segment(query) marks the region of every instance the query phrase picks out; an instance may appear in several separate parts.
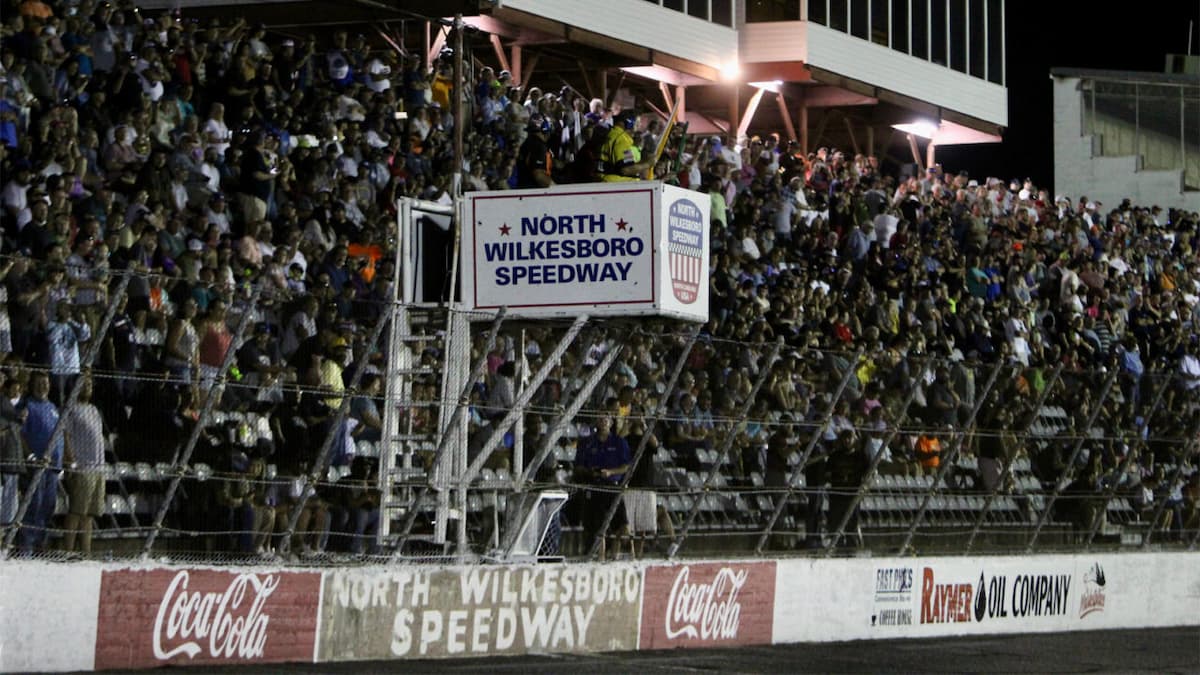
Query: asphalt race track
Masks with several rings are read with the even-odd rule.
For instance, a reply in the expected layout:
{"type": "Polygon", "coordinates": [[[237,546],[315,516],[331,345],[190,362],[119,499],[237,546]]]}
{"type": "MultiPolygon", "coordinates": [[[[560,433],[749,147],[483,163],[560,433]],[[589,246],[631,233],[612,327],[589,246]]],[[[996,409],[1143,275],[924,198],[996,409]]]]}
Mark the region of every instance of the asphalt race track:
{"type": "MultiPolygon", "coordinates": [[[[231,668],[197,668],[195,672],[248,674],[271,673],[540,673],[630,673],[646,674],[702,672],[735,673],[1120,673],[1200,673],[1200,628],[1176,628],[884,641],[872,641],[681,651],[666,651],[568,656],[534,656],[503,658],[335,663],[284,666],[272,665],[231,668]]],[[[192,669],[169,668],[175,674],[192,669]]]]}

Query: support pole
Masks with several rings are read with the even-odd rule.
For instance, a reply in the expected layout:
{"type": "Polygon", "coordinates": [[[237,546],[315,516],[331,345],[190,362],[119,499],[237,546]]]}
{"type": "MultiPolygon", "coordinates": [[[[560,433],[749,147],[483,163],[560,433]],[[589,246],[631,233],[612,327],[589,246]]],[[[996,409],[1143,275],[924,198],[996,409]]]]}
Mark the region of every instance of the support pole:
{"type": "Polygon", "coordinates": [[[757,88],[748,102],[744,112],[741,117],[740,121],[737,125],[737,137],[735,141],[745,136],[749,126],[752,122],[765,91],[764,89],[757,88]]]}
{"type": "Polygon", "coordinates": [[[931,364],[927,361],[922,367],[919,373],[910,383],[909,390],[899,413],[888,432],[879,450],[873,458],[865,475],[851,503],[837,525],[833,537],[825,548],[825,552],[827,557],[833,553],[844,534],[847,526],[853,514],[869,491],[871,482],[874,477],[884,456],[884,452],[897,436],[902,426],[907,419],[908,411],[919,389],[920,383],[928,372],[931,364]]]}
{"type": "MultiPolygon", "coordinates": [[[[541,55],[541,51],[534,51],[527,65],[522,66],[522,76],[518,81],[514,73],[514,80],[520,83],[522,95],[525,95],[529,88],[529,83],[531,80],[541,55]]],[[[514,47],[514,49],[519,50],[519,47],[514,47]]]]}
{"type": "MultiPolygon", "coordinates": [[[[236,353],[243,343],[246,329],[250,324],[252,312],[248,311],[242,313],[235,331],[234,338],[227,350],[213,387],[209,390],[202,410],[181,453],[177,455],[172,467],[173,476],[154,520],[153,527],[143,547],[143,558],[149,557],[183,477],[199,439],[224,391],[227,375],[236,357],[236,353]]],[[[265,277],[255,287],[247,304],[251,307],[256,306],[266,284],[265,277]]]]}
{"type": "Polygon", "coordinates": [[[659,89],[665,103],[665,109],[670,110],[674,108],[674,102],[668,84],[660,81],[659,84],[659,89]]]}
{"type": "Polygon", "coordinates": [[[380,316],[367,342],[367,353],[360,355],[350,382],[342,394],[338,408],[334,413],[331,425],[324,438],[317,458],[308,476],[304,477],[307,481],[296,504],[290,512],[286,528],[280,540],[280,548],[283,553],[288,551],[300,517],[309,500],[315,492],[316,486],[326,474],[332,461],[334,443],[340,438],[340,431],[346,415],[350,408],[351,400],[357,391],[369,360],[371,350],[375,349],[388,322],[380,316]]]}
{"type": "MultiPolygon", "coordinates": [[[[1015,453],[1013,457],[1007,458],[996,486],[988,495],[980,511],[966,545],[966,551],[970,552],[990,510],[1012,469],[1015,459],[1015,453]]],[[[1033,410],[1033,416],[1020,432],[1020,437],[1027,438],[1029,431],[1036,420],[1038,413],[1061,376],[1063,368],[1061,364],[1056,367],[1047,383],[1039,395],[1033,410]]]]}
{"type": "MultiPolygon", "coordinates": [[[[567,427],[584,406],[616,360],[624,343],[614,345],[605,356],[575,395],[567,410],[558,418],[532,462],[527,466],[522,478],[522,484],[531,482],[567,427]]],[[[504,551],[503,560],[510,560],[518,533],[518,527],[509,527],[505,534],[503,547],[504,551]]],[[[521,492],[519,496],[522,501],[519,508],[514,511],[521,515],[513,522],[518,523],[524,522],[524,516],[534,502],[529,493],[521,492]]]]}
{"type": "Polygon", "coordinates": [[[786,100],[782,92],[776,93],[776,99],[789,141],[796,141],[797,137],[791,114],[787,106],[786,100]]]}
{"type": "Polygon", "coordinates": [[[906,138],[912,155],[913,161],[917,165],[920,172],[924,172],[925,169],[918,144],[915,137],[911,134],[906,134],[906,138]]]}
{"type": "MultiPolygon", "coordinates": [[[[736,421],[726,434],[721,446],[720,454],[713,463],[705,480],[700,494],[695,496],[690,510],[675,540],[669,547],[667,557],[671,559],[675,558],[699,512],[705,497],[719,473],[721,467],[726,461],[735,436],[734,430],[745,421],[756,400],[761,387],[774,367],[784,342],[780,336],[763,363],[751,391],[746,398],[737,414],[736,421]]],[[[849,371],[854,372],[852,366],[849,371]]]]}
{"type": "Polygon", "coordinates": [[[1090,412],[1085,425],[1078,431],[1079,435],[1077,441],[1064,469],[1064,473],[1055,483],[1054,489],[1042,512],[1039,516],[1035,529],[1026,547],[1027,554],[1032,552],[1043,527],[1050,517],[1054,505],[1064,486],[1068,484],[1074,470],[1074,466],[1085,442],[1088,438],[1088,433],[1098,417],[1120,371],[1114,368],[1107,378],[1103,386],[1100,397],[1096,400],[1094,408],[1090,412]]]}
{"type": "Polygon", "coordinates": [[[993,369],[981,395],[977,397],[976,402],[967,421],[963,426],[963,430],[955,439],[948,452],[939,458],[939,466],[933,482],[927,490],[917,511],[914,515],[905,539],[900,548],[901,555],[911,551],[911,546],[917,530],[933,498],[934,493],[938,490],[950,468],[955,463],[968,434],[972,432],[975,420],[991,392],[993,387],[1004,364],[998,363],[993,369]]]}
{"type": "MultiPolygon", "coordinates": [[[[853,377],[856,377],[856,367],[865,350],[859,349],[850,362],[829,404],[823,412],[818,422],[814,427],[810,438],[802,454],[793,471],[803,471],[813,452],[838,403],[853,377]]],[[[785,491],[780,495],[766,526],[756,545],[755,554],[761,555],[772,533],[774,527],[789,501],[795,492],[794,481],[789,479],[785,491]]]]}
{"type": "MultiPolygon", "coordinates": [[[[619,488],[623,495],[643,457],[651,433],[667,412],[667,404],[675,390],[680,376],[702,327],[702,324],[696,324],[689,332],[687,341],[673,369],[657,408],[652,414],[653,416],[651,424],[647,425],[631,460],[630,467],[622,479],[619,488]]],[[[589,550],[589,559],[595,560],[617,510],[619,506],[618,500],[613,500],[608,509],[589,550]]]]}
{"type": "MultiPolygon", "coordinates": [[[[1152,540],[1156,525],[1162,517],[1167,505],[1167,499],[1165,495],[1159,502],[1153,515],[1150,525],[1143,540],[1142,550],[1148,549],[1152,540]]],[[[1176,466],[1169,479],[1167,486],[1169,495],[1170,488],[1180,480],[1185,466],[1187,457],[1185,444],[1185,453],[1176,460],[1176,466]]],[[[1189,443],[1200,434],[1200,423],[1192,427],[1191,434],[1184,442],[1189,443]]]]}
{"type": "MultiPolygon", "coordinates": [[[[454,85],[451,92],[455,99],[451,102],[454,119],[453,150],[453,157],[454,163],[450,193],[457,203],[462,194],[464,154],[464,134],[465,118],[464,95],[465,81],[463,63],[463,37],[465,26],[462,15],[458,13],[455,17],[453,27],[455,35],[455,44],[453,66],[454,85]]],[[[448,301],[453,302],[452,295],[448,301]]],[[[461,228],[456,228],[456,239],[457,232],[461,228]]]]}
{"type": "MultiPolygon", "coordinates": [[[[1104,506],[1094,517],[1086,539],[1084,543],[1085,550],[1089,550],[1095,537],[1106,517],[1108,506],[1118,490],[1120,478],[1124,475],[1133,461],[1136,454],[1131,446],[1118,466],[1114,479],[1105,491],[1104,506]]],[[[1166,375],[1166,380],[1158,389],[1153,402],[1141,425],[1137,429],[1137,438],[1139,443],[1145,431],[1150,425],[1159,407],[1164,399],[1164,395],[1170,385],[1170,376],[1166,375]]]]}
{"type": "Polygon", "coordinates": [[[852,144],[852,148],[855,154],[862,154],[854,131],[852,122],[849,116],[843,116],[843,121],[852,144]]]}
{"type": "MultiPolygon", "coordinates": [[[[125,294],[133,272],[126,270],[120,279],[116,288],[111,294],[108,306],[96,333],[91,338],[81,361],[81,376],[77,377],[52,431],[46,452],[29,481],[29,486],[22,497],[12,523],[5,537],[3,546],[0,550],[0,559],[7,557],[35,495],[41,487],[41,483],[46,471],[50,468],[50,453],[56,445],[64,440],[66,422],[71,410],[76,403],[83,384],[82,370],[90,369],[99,353],[101,345],[105,339],[121,300],[125,294]]],[[[123,480],[120,486],[124,489],[123,480]]]]}

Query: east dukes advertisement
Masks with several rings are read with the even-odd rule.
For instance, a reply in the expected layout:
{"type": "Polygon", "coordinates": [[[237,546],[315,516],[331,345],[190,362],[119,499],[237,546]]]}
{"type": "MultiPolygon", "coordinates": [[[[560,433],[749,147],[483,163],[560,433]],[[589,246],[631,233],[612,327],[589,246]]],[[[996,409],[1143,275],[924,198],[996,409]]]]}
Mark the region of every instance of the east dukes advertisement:
{"type": "Polygon", "coordinates": [[[321,626],[317,656],[318,661],[436,657],[526,653],[636,650],[638,610],[642,592],[642,571],[637,567],[613,564],[600,566],[584,565],[554,565],[428,569],[414,568],[329,571],[321,605],[321,626]]]}

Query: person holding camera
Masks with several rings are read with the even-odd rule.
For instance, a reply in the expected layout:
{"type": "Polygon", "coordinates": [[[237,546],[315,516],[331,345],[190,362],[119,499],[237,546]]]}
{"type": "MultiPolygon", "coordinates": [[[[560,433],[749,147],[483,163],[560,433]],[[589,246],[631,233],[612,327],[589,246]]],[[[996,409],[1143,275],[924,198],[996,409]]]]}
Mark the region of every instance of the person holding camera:
{"type": "MultiPolygon", "coordinates": [[[[592,486],[597,489],[585,489],[583,493],[582,516],[585,546],[590,547],[600,529],[613,500],[620,500],[619,487],[632,462],[632,453],[626,440],[613,432],[613,419],[606,415],[598,420],[597,426],[591,435],[582,440],[576,452],[575,463],[575,477],[577,482],[592,486]]],[[[619,503],[609,528],[610,532],[622,532],[626,527],[627,521],[623,506],[619,503]]],[[[599,556],[602,561],[605,556],[605,541],[600,542],[599,556]]]]}

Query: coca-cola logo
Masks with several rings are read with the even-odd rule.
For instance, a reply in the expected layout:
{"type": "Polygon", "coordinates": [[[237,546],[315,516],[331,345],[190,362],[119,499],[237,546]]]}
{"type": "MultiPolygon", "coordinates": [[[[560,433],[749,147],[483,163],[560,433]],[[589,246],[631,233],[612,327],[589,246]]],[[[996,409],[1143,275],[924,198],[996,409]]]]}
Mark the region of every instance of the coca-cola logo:
{"type": "Polygon", "coordinates": [[[728,567],[720,568],[710,583],[690,583],[690,567],[686,566],[679,571],[670,590],[665,615],[666,638],[674,640],[680,637],[705,640],[736,640],[740,626],[741,608],[738,595],[749,577],[746,569],[734,570],[728,567]]]}
{"type": "Polygon", "coordinates": [[[159,605],[153,628],[153,653],[157,660],[168,660],[182,654],[192,659],[206,649],[209,657],[251,659],[263,657],[270,617],[262,611],[266,601],[281,583],[276,574],[237,574],[223,592],[188,592],[190,573],[185,570],[175,574],[159,605]]]}

